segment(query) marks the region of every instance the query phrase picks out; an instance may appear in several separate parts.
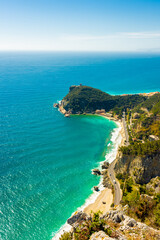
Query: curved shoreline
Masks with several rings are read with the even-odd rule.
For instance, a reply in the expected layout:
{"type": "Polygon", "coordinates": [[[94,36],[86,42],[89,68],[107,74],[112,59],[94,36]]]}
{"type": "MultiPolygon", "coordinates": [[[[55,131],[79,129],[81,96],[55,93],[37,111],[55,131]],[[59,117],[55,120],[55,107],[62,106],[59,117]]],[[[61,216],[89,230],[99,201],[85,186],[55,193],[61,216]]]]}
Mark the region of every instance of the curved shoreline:
{"type": "MultiPolygon", "coordinates": [[[[104,187],[102,183],[103,181],[103,175],[101,175],[100,181],[98,185],[100,191],[97,192],[95,191],[86,199],[84,204],[82,206],[78,207],[76,211],[71,214],[71,216],[77,212],[79,211],[83,211],[88,214],[94,209],[97,211],[107,212],[110,208],[111,205],[113,201],[113,195],[111,189],[104,187]],[[103,204],[103,201],[107,202],[105,203],[107,204],[103,204]]],[[[111,139],[110,139],[114,146],[113,147],[111,151],[111,152],[105,154],[105,160],[101,162],[99,162],[99,167],[97,168],[101,168],[103,162],[107,161],[110,163],[114,161],[116,159],[118,152],[119,145],[123,143],[122,142],[123,138],[121,133],[122,129],[122,126],[120,122],[112,118],[113,119],[111,119],[106,116],[98,114],[85,114],[88,115],[99,116],[115,122],[117,126],[117,128],[113,128],[112,132],[111,133],[111,139]],[[113,159],[110,162],[109,159],[113,159]],[[114,130],[118,129],[117,130],[117,131],[114,130]]],[[[58,240],[63,233],[71,230],[72,226],[70,225],[66,222],[59,230],[52,239],[53,240],[58,240]]]]}
{"type": "MultiPolygon", "coordinates": [[[[95,199],[94,203],[90,203],[84,210],[85,213],[90,214],[91,211],[95,212],[100,211],[104,214],[108,211],[109,211],[114,200],[114,196],[113,195],[112,190],[106,187],[103,187],[103,189],[100,189],[99,196],[95,199]]],[[[101,162],[99,167],[101,168],[102,164],[106,161],[110,163],[110,164],[116,160],[118,153],[118,149],[120,144],[122,144],[122,133],[121,135],[122,128],[121,123],[113,120],[111,120],[115,122],[118,127],[119,128],[114,128],[112,134],[111,141],[114,145],[110,153],[107,153],[105,156],[105,160],[101,162]],[[117,130],[117,131],[114,130],[118,129],[117,130]]],[[[103,180],[103,174],[101,177],[101,181],[103,180]]],[[[106,117],[105,117],[105,118],[109,119],[106,117]]],[[[102,184],[101,182],[99,183],[102,184]]]]}

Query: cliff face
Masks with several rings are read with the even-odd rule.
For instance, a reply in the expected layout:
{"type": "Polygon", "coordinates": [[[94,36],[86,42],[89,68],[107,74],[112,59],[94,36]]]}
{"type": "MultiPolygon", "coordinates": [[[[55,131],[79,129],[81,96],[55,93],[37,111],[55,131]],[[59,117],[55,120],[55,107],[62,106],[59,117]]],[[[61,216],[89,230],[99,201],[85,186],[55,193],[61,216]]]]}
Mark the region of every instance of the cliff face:
{"type": "Polygon", "coordinates": [[[124,174],[126,173],[130,175],[134,178],[136,183],[144,184],[148,183],[151,179],[157,176],[160,176],[160,154],[156,154],[156,155],[140,157],[138,156],[136,157],[128,155],[129,156],[124,155],[120,158],[118,160],[115,166],[115,172],[124,174]]]}

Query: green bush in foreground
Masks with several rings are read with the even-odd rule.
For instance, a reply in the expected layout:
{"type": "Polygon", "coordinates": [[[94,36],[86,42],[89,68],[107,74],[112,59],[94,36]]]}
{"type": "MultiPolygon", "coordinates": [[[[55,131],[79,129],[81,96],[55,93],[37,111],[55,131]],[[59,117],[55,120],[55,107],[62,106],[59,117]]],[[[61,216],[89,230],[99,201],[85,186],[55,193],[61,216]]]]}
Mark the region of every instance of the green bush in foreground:
{"type": "Polygon", "coordinates": [[[74,231],[73,236],[71,233],[65,232],[60,238],[60,240],[70,240],[73,238],[76,240],[88,240],[93,233],[96,232],[101,231],[101,230],[105,232],[108,236],[115,236],[115,234],[113,231],[113,227],[112,229],[108,226],[109,227],[105,228],[106,224],[106,221],[105,220],[100,218],[101,211],[98,212],[93,214],[92,218],[90,220],[84,221],[80,224],[79,225],[74,231]]]}

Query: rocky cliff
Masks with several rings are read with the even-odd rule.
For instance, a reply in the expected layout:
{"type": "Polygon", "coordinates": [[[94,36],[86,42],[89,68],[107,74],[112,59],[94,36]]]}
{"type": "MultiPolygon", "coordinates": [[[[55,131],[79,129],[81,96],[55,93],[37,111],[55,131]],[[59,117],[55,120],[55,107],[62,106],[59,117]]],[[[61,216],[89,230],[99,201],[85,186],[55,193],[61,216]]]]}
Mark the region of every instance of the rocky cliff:
{"type": "Polygon", "coordinates": [[[142,240],[140,239],[147,240],[160,240],[160,231],[152,228],[143,223],[139,222],[125,214],[127,210],[128,206],[126,205],[125,207],[112,210],[108,212],[104,215],[100,215],[100,213],[92,213],[90,216],[85,214],[82,212],[78,212],[68,219],[68,223],[72,226],[72,230],[69,232],[65,232],[60,238],[60,240],[76,240],[74,239],[81,240],[107,240],[111,239],[116,240],[125,240],[129,239],[136,240],[142,240]]]}
{"type": "Polygon", "coordinates": [[[124,173],[129,175],[132,176],[136,183],[144,184],[148,183],[151,179],[157,176],[160,176],[160,154],[155,154],[157,155],[146,156],[142,157],[138,156],[124,155],[120,158],[118,160],[115,166],[115,171],[117,174],[120,173],[124,174],[124,173]]]}

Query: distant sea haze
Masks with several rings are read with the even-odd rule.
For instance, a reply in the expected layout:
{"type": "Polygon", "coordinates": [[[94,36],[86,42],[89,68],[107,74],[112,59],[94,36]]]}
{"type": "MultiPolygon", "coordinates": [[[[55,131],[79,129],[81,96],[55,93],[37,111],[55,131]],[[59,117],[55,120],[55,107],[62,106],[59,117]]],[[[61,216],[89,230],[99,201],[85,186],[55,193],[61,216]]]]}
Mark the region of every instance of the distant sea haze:
{"type": "Polygon", "coordinates": [[[79,84],[95,87],[111,94],[118,94],[160,91],[160,56],[157,55],[86,53],[13,53],[0,53],[0,176],[0,187],[1,199],[0,214],[1,224],[0,239],[5,240],[11,239],[20,240],[50,240],[76,209],[84,204],[86,200],[93,192],[92,188],[99,183],[99,177],[91,175],[91,169],[98,167],[100,162],[105,160],[105,156],[111,154],[114,148],[113,133],[117,127],[115,123],[101,117],[89,116],[76,116],[66,119],[52,104],[62,99],[68,92],[70,85],[79,84]]]}

